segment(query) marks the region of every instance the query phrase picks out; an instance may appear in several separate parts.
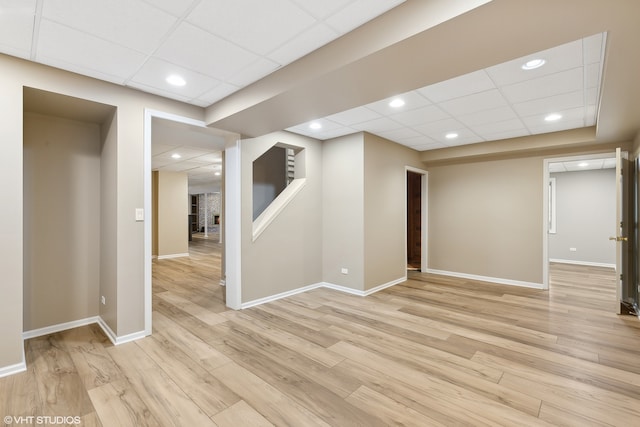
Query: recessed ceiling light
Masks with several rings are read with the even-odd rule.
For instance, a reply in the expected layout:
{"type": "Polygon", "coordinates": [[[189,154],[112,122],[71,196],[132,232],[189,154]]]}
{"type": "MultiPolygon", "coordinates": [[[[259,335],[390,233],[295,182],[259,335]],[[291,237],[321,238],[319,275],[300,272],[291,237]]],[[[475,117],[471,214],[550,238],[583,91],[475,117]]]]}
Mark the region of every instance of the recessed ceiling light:
{"type": "Polygon", "coordinates": [[[553,113],[546,116],[545,116],[544,120],[548,122],[551,122],[559,120],[563,117],[562,116],[561,114],[553,113]]]}
{"type": "Polygon", "coordinates": [[[582,168],[589,166],[589,163],[587,162],[583,162],[578,164],[579,167],[584,167],[582,168]]]}
{"type": "Polygon", "coordinates": [[[181,157],[181,155],[177,153],[174,154],[173,153],[171,157],[174,159],[180,159],[181,157]]]}
{"type": "Polygon", "coordinates": [[[535,59],[533,59],[528,61],[520,67],[524,70],[532,70],[543,66],[546,62],[546,60],[539,58],[535,59]]]}
{"type": "Polygon", "coordinates": [[[318,122],[312,122],[311,124],[310,122],[309,128],[313,130],[318,130],[322,128],[322,125],[318,122]]]}
{"type": "Polygon", "coordinates": [[[399,98],[394,98],[389,104],[390,107],[395,108],[399,108],[405,105],[405,101],[403,99],[399,98]]]}
{"type": "Polygon", "coordinates": [[[453,132],[449,133],[448,133],[444,136],[448,139],[454,139],[458,137],[459,135],[457,133],[453,132]]]}
{"type": "Polygon", "coordinates": [[[221,174],[221,172],[215,172],[214,175],[216,176],[220,176],[221,174]]]}
{"type": "Polygon", "coordinates": [[[171,75],[166,78],[167,83],[168,83],[174,86],[185,86],[186,82],[184,78],[178,75],[171,75]]]}

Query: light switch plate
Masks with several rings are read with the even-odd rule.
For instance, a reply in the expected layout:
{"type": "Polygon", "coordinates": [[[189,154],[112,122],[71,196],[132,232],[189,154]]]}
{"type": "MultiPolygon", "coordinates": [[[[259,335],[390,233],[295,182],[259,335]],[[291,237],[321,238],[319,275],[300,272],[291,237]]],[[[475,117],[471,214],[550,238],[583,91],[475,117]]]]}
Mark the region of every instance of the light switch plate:
{"type": "Polygon", "coordinates": [[[144,209],[142,208],[136,208],[135,213],[135,215],[136,221],[144,221],[144,209]]]}

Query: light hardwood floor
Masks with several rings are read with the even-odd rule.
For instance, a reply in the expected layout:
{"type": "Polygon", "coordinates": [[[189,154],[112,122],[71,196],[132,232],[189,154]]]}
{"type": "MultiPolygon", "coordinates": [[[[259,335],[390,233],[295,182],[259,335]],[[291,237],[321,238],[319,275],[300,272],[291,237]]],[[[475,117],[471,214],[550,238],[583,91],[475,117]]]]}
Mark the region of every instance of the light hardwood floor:
{"type": "Polygon", "coordinates": [[[83,426],[177,425],[188,426],[308,426],[555,425],[638,425],[640,421],[640,321],[632,316],[615,316],[614,272],[600,268],[553,265],[551,290],[547,292],[415,273],[404,283],[363,299],[323,288],[242,311],[228,311],[222,302],[219,280],[219,245],[195,237],[190,258],[158,261],[154,265],[154,335],[114,348],[97,326],[89,326],[26,341],[28,372],[0,379],[0,416],[40,415],[81,416],[83,426]]]}

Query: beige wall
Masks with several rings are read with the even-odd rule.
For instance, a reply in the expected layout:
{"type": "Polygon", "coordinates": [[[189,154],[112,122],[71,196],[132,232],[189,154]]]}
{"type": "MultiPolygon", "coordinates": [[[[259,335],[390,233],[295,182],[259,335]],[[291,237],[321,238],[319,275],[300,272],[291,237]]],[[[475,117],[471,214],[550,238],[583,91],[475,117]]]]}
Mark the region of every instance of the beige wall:
{"type": "Polygon", "coordinates": [[[144,109],[148,108],[202,120],[204,113],[203,109],[104,82],[6,56],[0,54],[0,94],[0,139],[3,145],[3,154],[0,158],[0,198],[2,205],[12,207],[0,210],[0,256],[3,261],[3,279],[0,284],[0,340],[3,344],[0,348],[0,368],[22,363],[23,269],[23,233],[22,184],[23,132],[22,93],[25,86],[76,97],[117,107],[115,139],[116,146],[110,155],[115,156],[114,187],[115,204],[110,206],[117,229],[115,233],[115,251],[111,254],[115,259],[115,278],[117,309],[114,332],[119,336],[144,331],[144,223],[135,221],[135,209],[144,207],[143,170],[144,109]]]}
{"type": "Polygon", "coordinates": [[[157,235],[158,257],[176,255],[182,255],[189,252],[188,243],[188,217],[189,211],[188,178],[185,173],[159,171],[157,177],[157,216],[158,220],[157,235]]]}
{"type": "Polygon", "coordinates": [[[105,297],[105,304],[99,304],[99,315],[103,320],[113,331],[117,331],[118,308],[117,303],[118,284],[117,279],[117,169],[117,115],[115,111],[101,126],[101,165],[100,194],[101,198],[100,205],[101,213],[100,236],[101,247],[100,256],[100,284],[99,295],[105,297]]]}
{"type": "Polygon", "coordinates": [[[323,262],[323,281],[357,290],[364,290],[365,273],[364,256],[364,158],[364,138],[362,133],[359,133],[323,142],[322,150],[323,183],[322,196],[323,228],[323,262]],[[341,268],[348,268],[348,274],[341,274],[341,268]]]}
{"type": "Polygon", "coordinates": [[[24,122],[24,327],[26,331],[97,316],[100,272],[100,125],[74,121],[35,114],[25,113],[24,122]]]}
{"type": "Polygon", "coordinates": [[[158,255],[158,190],[159,171],[152,171],[152,211],[151,215],[152,225],[152,247],[151,251],[153,257],[158,255]]]}
{"type": "Polygon", "coordinates": [[[544,281],[542,276],[543,190],[543,158],[535,157],[520,159],[490,161],[429,168],[429,184],[428,267],[432,269],[540,284],[544,281]]]}
{"type": "Polygon", "coordinates": [[[364,291],[405,277],[407,264],[406,252],[406,166],[423,169],[419,156],[419,152],[392,142],[377,136],[365,133],[364,140],[364,291]]]}
{"type": "Polygon", "coordinates": [[[242,175],[241,180],[241,224],[242,294],[241,299],[243,303],[317,283],[322,282],[322,206],[321,202],[322,174],[321,142],[286,132],[278,132],[261,137],[242,141],[241,148],[242,175]],[[252,197],[252,162],[277,143],[294,145],[305,149],[306,166],[306,184],[286,207],[260,235],[257,239],[253,242],[252,197]]]}

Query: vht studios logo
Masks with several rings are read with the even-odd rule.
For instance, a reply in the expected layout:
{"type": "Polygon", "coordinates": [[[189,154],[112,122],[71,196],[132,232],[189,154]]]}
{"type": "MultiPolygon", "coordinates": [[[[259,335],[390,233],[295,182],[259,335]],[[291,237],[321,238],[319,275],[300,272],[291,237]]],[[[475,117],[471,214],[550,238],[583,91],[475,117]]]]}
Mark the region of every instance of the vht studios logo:
{"type": "Polygon", "coordinates": [[[5,416],[4,421],[5,425],[67,425],[72,424],[79,425],[81,422],[81,416],[5,416]]]}

